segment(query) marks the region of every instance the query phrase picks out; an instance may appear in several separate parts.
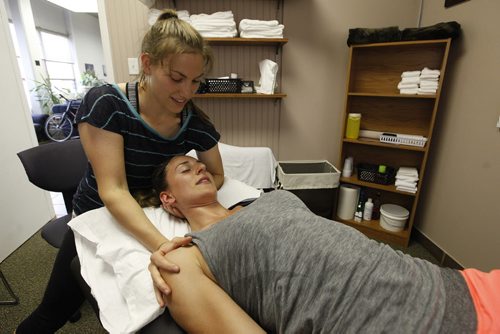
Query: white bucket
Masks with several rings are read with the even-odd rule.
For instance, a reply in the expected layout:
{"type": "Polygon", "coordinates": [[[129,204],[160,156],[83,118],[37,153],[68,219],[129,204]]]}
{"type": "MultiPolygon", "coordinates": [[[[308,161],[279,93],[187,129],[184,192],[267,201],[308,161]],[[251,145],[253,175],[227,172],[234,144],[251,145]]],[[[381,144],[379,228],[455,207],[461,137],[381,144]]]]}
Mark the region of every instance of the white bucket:
{"type": "Polygon", "coordinates": [[[380,207],[380,223],[381,227],[387,230],[394,232],[398,232],[403,230],[406,224],[406,222],[409,216],[409,211],[403,207],[398,205],[392,204],[385,204],[380,207]]]}

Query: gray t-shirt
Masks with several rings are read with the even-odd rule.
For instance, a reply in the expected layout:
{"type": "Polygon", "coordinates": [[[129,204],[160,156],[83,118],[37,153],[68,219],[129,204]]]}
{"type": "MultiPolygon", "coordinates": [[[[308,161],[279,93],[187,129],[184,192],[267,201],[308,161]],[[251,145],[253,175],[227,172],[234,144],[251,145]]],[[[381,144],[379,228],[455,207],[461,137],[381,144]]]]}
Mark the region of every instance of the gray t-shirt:
{"type": "Polygon", "coordinates": [[[459,332],[473,332],[475,328],[475,313],[464,282],[458,272],[447,272],[444,278],[442,269],[426,261],[411,257],[366,237],[356,230],[347,226],[315,215],[294,195],[286,191],[277,190],[263,195],[252,204],[226,219],[202,231],[192,233],[193,241],[199,248],[218,283],[246,312],[268,332],[273,333],[428,333],[451,332],[458,323],[459,332]],[[447,300],[447,286],[452,286],[455,291],[458,284],[459,294],[454,293],[452,306],[447,300]],[[445,316],[451,311],[453,316],[445,316]],[[462,314],[456,315],[457,310],[462,314]]]}

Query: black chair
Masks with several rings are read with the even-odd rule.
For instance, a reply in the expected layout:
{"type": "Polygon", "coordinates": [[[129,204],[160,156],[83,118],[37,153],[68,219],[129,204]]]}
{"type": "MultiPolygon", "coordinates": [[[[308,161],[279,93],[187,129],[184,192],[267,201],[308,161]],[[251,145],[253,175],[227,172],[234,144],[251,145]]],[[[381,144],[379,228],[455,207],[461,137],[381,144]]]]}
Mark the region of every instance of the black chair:
{"type": "Polygon", "coordinates": [[[87,159],[79,139],[76,139],[63,142],[56,142],[45,144],[28,149],[17,154],[21,161],[24,167],[29,180],[33,184],[42,189],[53,192],[62,192],[65,205],[68,214],[62,217],[51,220],[47,224],[42,227],[41,235],[48,243],[57,248],[61,246],[64,235],[68,229],[67,223],[70,221],[73,209],[72,204],[72,199],[80,181],[83,177],[87,164],[87,159]]]}
{"type": "MultiPolygon", "coordinates": [[[[57,248],[61,246],[65,233],[69,228],[67,224],[72,219],[72,198],[85,171],[88,162],[79,138],[62,142],[53,142],[28,149],[18,154],[28,176],[29,181],[36,186],[45,190],[55,192],[62,192],[68,215],[52,220],[42,227],[41,235],[48,243],[57,248]]],[[[143,334],[170,333],[185,333],[175,323],[166,311],[165,314],[154,321],[139,332],[143,334]]],[[[80,265],[78,257],[75,257],[71,264],[71,271],[76,278],[85,297],[89,302],[99,319],[99,311],[97,303],[91,294],[90,289],[80,274],[80,265]]],[[[69,321],[77,321],[80,315],[78,311],[69,321]]]]}

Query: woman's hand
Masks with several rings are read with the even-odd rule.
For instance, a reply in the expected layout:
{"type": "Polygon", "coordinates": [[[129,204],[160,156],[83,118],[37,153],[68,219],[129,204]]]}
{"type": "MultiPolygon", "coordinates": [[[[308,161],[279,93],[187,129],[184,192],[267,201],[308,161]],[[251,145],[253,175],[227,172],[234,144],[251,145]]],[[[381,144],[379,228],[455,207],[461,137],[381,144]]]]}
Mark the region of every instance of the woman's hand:
{"type": "Polygon", "coordinates": [[[164,308],[166,304],[164,300],[164,296],[169,295],[172,291],[160,274],[160,269],[171,272],[176,273],[180,271],[180,268],[176,265],[166,260],[165,254],[177,248],[190,244],[192,239],[191,237],[176,237],[171,240],[162,243],[156,251],[152,253],[150,258],[151,262],[148,267],[152,278],[156,298],[160,306],[164,308]]]}

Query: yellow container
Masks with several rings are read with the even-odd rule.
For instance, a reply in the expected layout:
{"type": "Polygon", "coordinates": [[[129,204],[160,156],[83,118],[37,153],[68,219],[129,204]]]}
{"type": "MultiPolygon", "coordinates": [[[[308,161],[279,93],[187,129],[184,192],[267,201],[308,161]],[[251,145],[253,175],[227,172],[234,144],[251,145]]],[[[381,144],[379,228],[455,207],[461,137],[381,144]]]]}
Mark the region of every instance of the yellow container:
{"type": "Polygon", "coordinates": [[[349,139],[357,139],[359,136],[361,118],[361,114],[359,113],[349,113],[348,116],[345,137],[349,139]]]}

